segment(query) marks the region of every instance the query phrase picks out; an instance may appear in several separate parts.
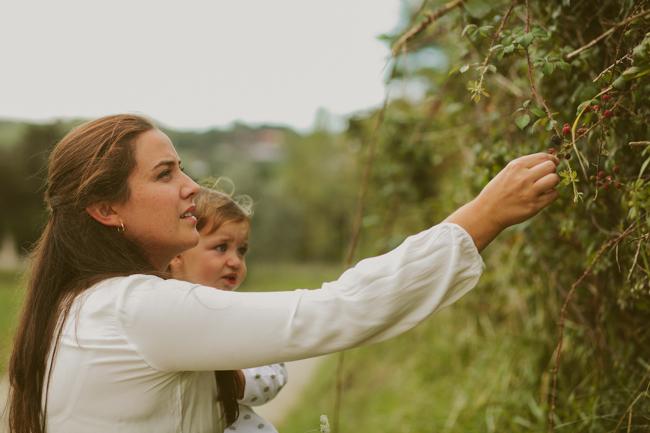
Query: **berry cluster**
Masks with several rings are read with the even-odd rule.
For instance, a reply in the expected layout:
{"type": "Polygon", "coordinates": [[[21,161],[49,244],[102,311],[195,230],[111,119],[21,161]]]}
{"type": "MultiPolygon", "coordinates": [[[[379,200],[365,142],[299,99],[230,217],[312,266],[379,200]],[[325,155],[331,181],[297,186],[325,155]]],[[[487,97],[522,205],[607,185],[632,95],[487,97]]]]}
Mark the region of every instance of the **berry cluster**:
{"type": "Polygon", "coordinates": [[[585,112],[591,112],[598,113],[602,110],[601,114],[603,118],[608,119],[614,116],[614,111],[610,106],[612,99],[612,95],[608,93],[604,93],[606,94],[601,95],[600,99],[602,106],[597,103],[593,104],[594,105],[589,105],[585,108],[585,112]]]}
{"type": "Polygon", "coordinates": [[[621,190],[622,186],[621,182],[615,178],[619,171],[618,165],[613,165],[612,172],[608,174],[605,170],[601,170],[594,176],[593,174],[589,179],[595,182],[598,189],[608,190],[610,186],[614,186],[616,189],[621,190]]]}

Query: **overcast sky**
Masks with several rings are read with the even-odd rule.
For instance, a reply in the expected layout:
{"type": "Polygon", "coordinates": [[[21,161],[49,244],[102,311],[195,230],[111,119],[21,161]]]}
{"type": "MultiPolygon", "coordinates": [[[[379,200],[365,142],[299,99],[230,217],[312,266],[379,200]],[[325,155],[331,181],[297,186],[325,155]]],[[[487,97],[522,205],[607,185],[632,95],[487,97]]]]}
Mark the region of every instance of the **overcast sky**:
{"type": "Polygon", "coordinates": [[[124,111],[145,113],[168,126],[178,128],[199,128],[225,125],[235,120],[282,123],[304,129],[312,125],[316,111],[320,106],[338,115],[378,105],[383,97],[383,68],[389,51],[376,37],[394,29],[399,19],[400,0],[253,0],[249,1],[191,0],[178,1],[156,0],[59,0],[53,1],[3,0],[0,5],[0,117],[43,120],[55,117],[94,117],[124,111]]]}

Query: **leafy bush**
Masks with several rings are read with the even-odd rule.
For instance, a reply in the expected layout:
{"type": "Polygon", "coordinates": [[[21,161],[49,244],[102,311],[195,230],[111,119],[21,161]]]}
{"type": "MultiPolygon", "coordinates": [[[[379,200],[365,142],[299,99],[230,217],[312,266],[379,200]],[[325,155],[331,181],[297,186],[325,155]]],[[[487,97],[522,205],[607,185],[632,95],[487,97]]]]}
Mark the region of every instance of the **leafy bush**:
{"type": "Polygon", "coordinates": [[[647,322],[650,311],[650,38],[650,1],[600,1],[494,2],[471,0],[450,2],[438,8],[428,2],[411,17],[409,37],[387,36],[398,56],[389,90],[415,83],[426,83],[426,94],[415,102],[399,95],[390,99],[385,111],[351,120],[348,136],[375,147],[365,225],[365,251],[388,248],[417,227],[423,227],[434,218],[439,218],[473,195],[510,160],[523,154],[544,151],[556,153],[562,158],[560,198],[537,218],[510,231],[486,252],[490,271],[483,284],[490,288],[480,296],[490,305],[491,315],[534,341],[541,349],[534,379],[522,385],[536,391],[536,403],[544,413],[529,428],[568,431],[645,431],[650,428],[650,348],[647,322]],[[423,61],[433,50],[445,52],[449,66],[423,61]],[[518,287],[516,295],[503,286],[518,287]],[[383,115],[382,126],[374,127],[383,115]]]}

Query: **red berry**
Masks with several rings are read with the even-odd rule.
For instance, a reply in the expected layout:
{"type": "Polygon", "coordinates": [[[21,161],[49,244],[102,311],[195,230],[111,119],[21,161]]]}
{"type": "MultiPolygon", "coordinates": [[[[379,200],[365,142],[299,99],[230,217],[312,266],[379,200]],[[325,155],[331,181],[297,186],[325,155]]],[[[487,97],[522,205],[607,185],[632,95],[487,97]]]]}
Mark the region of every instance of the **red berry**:
{"type": "Polygon", "coordinates": [[[610,183],[612,182],[612,176],[610,175],[609,174],[606,178],[607,182],[610,183]]]}
{"type": "Polygon", "coordinates": [[[605,176],[605,172],[602,170],[597,173],[597,178],[600,179],[604,177],[605,176]]]}
{"type": "Polygon", "coordinates": [[[566,122],[563,126],[562,131],[563,135],[569,135],[571,131],[571,126],[567,123],[566,122]]]}
{"type": "Polygon", "coordinates": [[[603,115],[605,118],[609,118],[613,116],[613,112],[611,110],[607,109],[605,111],[604,109],[603,115]]]}
{"type": "Polygon", "coordinates": [[[611,99],[611,95],[607,94],[603,94],[601,97],[601,100],[604,101],[609,101],[611,99]]]}

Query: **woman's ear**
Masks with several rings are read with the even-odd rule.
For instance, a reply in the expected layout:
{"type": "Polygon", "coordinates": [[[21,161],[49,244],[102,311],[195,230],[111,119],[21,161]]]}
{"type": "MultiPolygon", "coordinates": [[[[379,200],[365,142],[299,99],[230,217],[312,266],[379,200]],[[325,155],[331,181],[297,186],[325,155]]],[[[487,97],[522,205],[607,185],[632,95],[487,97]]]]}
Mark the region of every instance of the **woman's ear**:
{"type": "Polygon", "coordinates": [[[118,228],[123,226],[123,222],[119,216],[111,206],[108,202],[99,202],[88,206],[85,210],[91,217],[101,224],[112,227],[118,228]]]}

